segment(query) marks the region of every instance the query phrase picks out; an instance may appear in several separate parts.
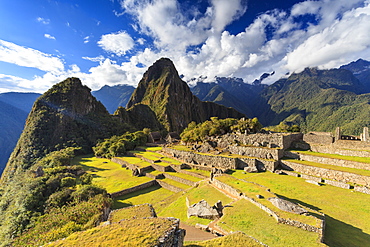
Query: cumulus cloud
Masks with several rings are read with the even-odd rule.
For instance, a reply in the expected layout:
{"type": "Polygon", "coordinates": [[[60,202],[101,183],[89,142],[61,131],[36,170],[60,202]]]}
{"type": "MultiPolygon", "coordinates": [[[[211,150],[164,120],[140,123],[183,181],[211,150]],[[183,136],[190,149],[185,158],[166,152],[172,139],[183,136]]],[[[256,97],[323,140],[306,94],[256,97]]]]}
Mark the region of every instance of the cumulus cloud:
{"type": "Polygon", "coordinates": [[[44,34],[44,37],[50,39],[55,40],[57,39],[53,36],[49,34],[44,34]]]}
{"type": "Polygon", "coordinates": [[[106,51],[109,52],[113,53],[119,56],[125,55],[127,51],[131,50],[134,46],[134,41],[129,34],[124,31],[119,31],[121,32],[103,35],[99,41],[98,40],[98,45],[106,51]]]}
{"type": "Polygon", "coordinates": [[[88,60],[94,62],[100,62],[104,60],[105,59],[104,56],[100,55],[96,57],[82,57],[83,59],[88,60]]]}
{"type": "Polygon", "coordinates": [[[9,42],[0,39],[0,61],[6,62],[14,64],[25,67],[29,67],[36,68],[43,71],[50,72],[58,72],[64,70],[64,66],[63,61],[59,58],[39,51],[34,49],[25,47],[9,42]]]}

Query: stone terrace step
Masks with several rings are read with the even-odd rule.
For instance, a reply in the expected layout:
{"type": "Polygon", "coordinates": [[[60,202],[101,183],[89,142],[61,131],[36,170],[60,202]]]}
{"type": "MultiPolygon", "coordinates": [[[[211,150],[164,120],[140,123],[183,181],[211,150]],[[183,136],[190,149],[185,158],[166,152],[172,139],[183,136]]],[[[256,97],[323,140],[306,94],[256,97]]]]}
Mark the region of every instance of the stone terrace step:
{"type": "Polygon", "coordinates": [[[166,189],[170,190],[174,192],[179,192],[185,190],[189,188],[191,188],[191,186],[186,185],[173,180],[169,178],[165,178],[163,179],[159,179],[155,180],[159,183],[159,185],[166,189]]]}
{"type": "Polygon", "coordinates": [[[333,180],[345,183],[349,183],[356,184],[364,186],[370,186],[370,171],[343,167],[312,162],[295,160],[293,159],[286,159],[281,161],[281,165],[283,169],[297,172],[303,174],[321,178],[325,180],[330,179],[328,180],[333,180]]]}
{"type": "MultiPolygon", "coordinates": [[[[305,151],[286,151],[285,153],[285,157],[313,162],[318,163],[331,165],[335,166],[339,166],[358,169],[370,170],[370,163],[366,163],[357,161],[353,161],[351,156],[336,155],[334,156],[338,156],[338,158],[332,157],[325,157],[331,154],[321,153],[312,153],[305,151]]],[[[361,158],[365,160],[368,158],[361,158]]]]}

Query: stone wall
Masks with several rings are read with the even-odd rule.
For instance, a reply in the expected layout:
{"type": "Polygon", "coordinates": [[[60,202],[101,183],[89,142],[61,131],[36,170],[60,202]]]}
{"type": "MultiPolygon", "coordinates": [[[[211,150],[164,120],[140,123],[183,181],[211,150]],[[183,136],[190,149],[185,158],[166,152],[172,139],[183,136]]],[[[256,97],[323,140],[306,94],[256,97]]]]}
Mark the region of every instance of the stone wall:
{"type": "Polygon", "coordinates": [[[289,157],[294,157],[297,159],[313,162],[337,166],[353,168],[360,169],[370,170],[370,164],[366,163],[359,162],[347,160],[338,159],[332,158],[322,157],[311,155],[300,153],[296,153],[295,151],[292,155],[292,152],[285,152],[286,156],[289,157]]]}
{"type": "Polygon", "coordinates": [[[117,192],[111,193],[111,197],[114,198],[124,195],[141,190],[155,185],[157,184],[157,181],[155,180],[153,180],[148,182],[126,189],[122,190],[117,192]]]}
{"type": "Polygon", "coordinates": [[[303,141],[307,142],[308,143],[328,144],[329,144],[334,142],[334,138],[330,132],[309,132],[311,133],[304,134],[303,137],[303,141]]]}
{"type": "Polygon", "coordinates": [[[339,181],[345,183],[355,183],[360,185],[369,186],[370,186],[370,177],[360,175],[352,173],[333,170],[324,168],[309,166],[285,160],[281,160],[281,166],[285,169],[289,170],[293,170],[297,172],[322,178],[327,179],[329,179],[339,181]]]}
{"type": "Polygon", "coordinates": [[[354,186],[354,190],[358,192],[369,194],[370,194],[370,188],[361,186],[354,186]]]}
{"type": "Polygon", "coordinates": [[[126,167],[132,171],[136,169],[138,170],[139,174],[145,174],[145,171],[148,171],[152,169],[152,166],[150,165],[146,167],[140,167],[134,164],[132,164],[121,159],[117,158],[112,158],[111,161],[121,165],[122,167],[126,167]]]}
{"type": "Polygon", "coordinates": [[[168,178],[181,183],[191,186],[195,186],[196,184],[197,183],[186,179],[171,175],[167,173],[162,174],[164,175],[164,177],[168,178]]]}
{"type": "Polygon", "coordinates": [[[177,167],[172,167],[176,172],[185,174],[195,177],[203,179],[207,178],[208,177],[197,173],[191,172],[181,169],[177,167]]]}
{"type": "Polygon", "coordinates": [[[344,148],[344,149],[339,146],[341,145],[334,144],[336,145],[330,144],[332,145],[323,145],[311,144],[310,147],[311,150],[315,152],[323,153],[336,154],[348,156],[368,157],[370,157],[370,152],[368,151],[355,150],[351,150],[345,147],[344,148]]]}
{"type": "Polygon", "coordinates": [[[179,228],[180,220],[175,218],[166,218],[174,222],[170,230],[165,233],[163,237],[162,235],[158,240],[159,244],[156,246],[161,247],[182,247],[183,245],[185,234],[185,230],[179,228]]]}
{"type": "Polygon", "coordinates": [[[325,178],[324,183],[334,186],[346,189],[350,189],[351,187],[350,185],[345,183],[333,180],[326,179],[325,178]]]}
{"type": "Polygon", "coordinates": [[[184,190],[182,189],[177,187],[169,184],[165,182],[160,180],[156,180],[157,183],[162,187],[176,193],[182,191],[184,190]]]}
{"type": "MultiPolygon", "coordinates": [[[[229,193],[240,198],[246,199],[247,200],[261,209],[276,219],[278,223],[282,223],[285,224],[304,229],[304,230],[318,233],[320,237],[320,241],[323,242],[324,236],[325,223],[325,219],[321,221],[320,226],[318,227],[306,224],[295,220],[287,219],[281,217],[275,212],[266,206],[258,202],[253,198],[251,198],[243,194],[241,191],[234,188],[220,181],[219,181],[216,176],[211,182],[217,187],[228,192],[229,193]]],[[[324,215],[317,211],[317,214],[321,214],[324,218],[324,215]]],[[[313,217],[315,216],[306,216],[309,217],[313,217]]]]}
{"type": "Polygon", "coordinates": [[[289,148],[293,141],[297,141],[302,139],[303,134],[299,133],[275,133],[267,134],[263,133],[249,134],[243,134],[229,133],[219,137],[213,138],[212,141],[216,141],[220,147],[227,147],[231,144],[238,143],[245,145],[257,145],[261,146],[285,149],[289,148]]]}
{"type": "Polygon", "coordinates": [[[150,165],[154,168],[154,169],[162,172],[173,171],[172,167],[170,166],[165,166],[157,165],[154,163],[150,165]]]}
{"type": "Polygon", "coordinates": [[[264,159],[271,159],[278,160],[283,157],[284,152],[282,149],[272,148],[256,147],[240,146],[232,145],[228,147],[229,151],[234,154],[246,156],[259,158],[264,159]]]}

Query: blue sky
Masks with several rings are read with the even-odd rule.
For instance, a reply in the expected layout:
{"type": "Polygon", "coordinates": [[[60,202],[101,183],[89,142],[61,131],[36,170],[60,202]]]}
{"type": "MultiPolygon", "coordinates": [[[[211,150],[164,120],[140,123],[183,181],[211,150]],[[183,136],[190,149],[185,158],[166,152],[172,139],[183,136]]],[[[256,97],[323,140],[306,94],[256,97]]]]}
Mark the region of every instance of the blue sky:
{"type": "Polygon", "coordinates": [[[70,76],[79,77],[86,85],[95,90],[105,85],[127,84],[136,86],[147,68],[160,57],[168,57],[173,60],[179,73],[184,75],[185,80],[206,76],[208,81],[212,81],[215,76],[224,76],[239,77],[249,83],[264,73],[275,71],[275,75],[266,82],[271,83],[288,73],[299,72],[306,67],[333,68],[361,58],[370,60],[370,0],[327,0],[307,1],[287,0],[283,1],[271,0],[128,0],[82,0],[78,1],[66,0],[15,0],[13,1],[0,1],[0,92],[15,91],[44,92],[54,84],[70,76]]]}

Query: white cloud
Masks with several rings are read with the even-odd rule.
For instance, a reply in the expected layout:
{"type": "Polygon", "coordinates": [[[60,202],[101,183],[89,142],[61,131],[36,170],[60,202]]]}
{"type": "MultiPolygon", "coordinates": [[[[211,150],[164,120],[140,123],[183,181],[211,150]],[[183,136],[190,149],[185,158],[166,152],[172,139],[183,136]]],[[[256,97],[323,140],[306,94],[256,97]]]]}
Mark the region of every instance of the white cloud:
{"type": "Polygon", "coordinates": [[[44,37],[50,39],[55,40],[57,39],[53,36],[49,34],[44,34],[44,37]]]}
{"type": "Polygon", "coordinates": [[[131,50],[134,46],[134,41],[129,34],[124,31],[119,31],[121,32],[103,35],[99,41],[98,40],[98,45],[104,49],[105,51],[113,53],[119,56],[125,55],[127,51],[131,50]]]}
{"type": "Polygon", "coordinates": [[[63,61],[59,58],[39,51],[31,48],[27,48],[22,46],[17,45],[13,43],[2,40],[0,40],[0,61],[6,62],[14,64],[25,67],[37,68],[43,71],[50,72],[59,72],[63,70],[64,66],[63,61]]]}
{"type": "Polygon", "coordinates": [[[41,23],[45,25],[51,24],[50,23],[50,19],[42,18],[43,17],[38,17],[36,20],[41,23]]]}
{"type": "Polygon", "coordinates": [[[84,36],[84,42],[85,44],[90,42],[90,36],[86,36],[85,38],[84,36]]]}
{"type": "Polygon", "coordinates": [[[105,60],[104,56],[100,55],[96,57],[82,57],[83,59],[88,60],[94,62],[100,62],[104,60],[105,60]]]}

